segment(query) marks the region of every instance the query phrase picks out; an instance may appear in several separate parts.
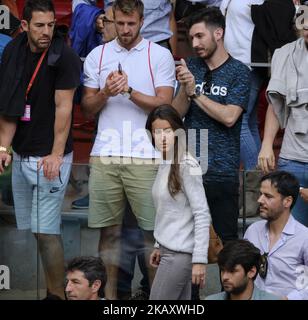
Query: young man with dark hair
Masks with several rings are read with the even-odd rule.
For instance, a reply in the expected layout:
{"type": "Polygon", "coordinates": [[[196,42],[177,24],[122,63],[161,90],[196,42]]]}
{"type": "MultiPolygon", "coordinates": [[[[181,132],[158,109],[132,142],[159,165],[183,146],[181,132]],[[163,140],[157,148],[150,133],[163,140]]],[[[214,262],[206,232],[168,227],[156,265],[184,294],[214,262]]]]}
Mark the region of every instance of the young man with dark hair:
{"type": "Polygon", "coordinates": [[[207,162],[207,171],[203,176],[205,190],[212,217],[214,228],[223,241],[232,240],[238,237],[237,227],[239,211],[239,176],[240,154],[240,135],[242,114],[246,109],[249,97],[250,83],[250,76],[249,69],[244,64],[230,56],[224,47],[224,41],[225,19],[221,12],[218,8],[207,8],[192,15],[188,22],[189,32],[192,42],[192,46],[198,57],[189,58],[186,62],[182,59],[182,65],[177,67],[177,78],[181,86],[172,104],[185,118],[185,124],[190,129],[195,129],[197,138],[196,155],[202,163],[207,162]],[[206,140],[208,144],[208,150],[206,150],[206,140]]]}
{"type": "Polygon", "coordinates": [[[290,300],[308,300],[307,281],[302,281],[306,274],[305,270],[308,265],[308,228],[296,221],[291,214],[291,210],[295,203],[299,193],[299,183],[293,174],[283,171],[277,171],[265,175],[261,180],[260,196],[258,200],[260,207],[260,217],[266,221],[259,221],[251,225],[243,237],[253,243],[261,252],[263,256],[263,268],[256,280],[256,284],[260,289],[268,291],[284,297],[290,300]]]}
{"type": "Polygon", "coordinates": [[[258,274],[260,268],[261,258],[260,250],[256,248],[253,244],[246,240],[234,240],[226,243],[224,247],[220,252],[218,256],[218,265],[220,269],[221,281],[224,291],[207,297],[206,300],[279,300],[279,297],[259,289],[253,284],[258,274]]]}
{"type": "Polygon", "coordinates": [[[80,59],[65,43],[63,38],[54,33],[55,25],[55,10],[51,0],[28,0],[25,5],[21,24],[24,31],[8,44],[3,53],[0,71],[0,174],[12,159],[10,148],[11,144],[14,152],[12,175],[12,180],[15,210],[18,229],[22,230],[31,229],[38,241],[38,248],[40,252],[47,285],[47,293],[64,299],[63,279],[64,275],[64,258],[62,242],[60,235],[61,211],[62,203],[69,178],[72,159],[72,149],[71,122],[74,92],[79,83],[80,75],[80,59]]]}
{"type": "Polygon", "coordinates": [[[102,260],[98,257],[93,257],[77,257],[71,260],[68,264],[66,270],[66,285],[65,289],[66,293],[67,300],[101,300],[104,296],[104,290],[106,283],[107,279],[105,266],[102,260]]]}

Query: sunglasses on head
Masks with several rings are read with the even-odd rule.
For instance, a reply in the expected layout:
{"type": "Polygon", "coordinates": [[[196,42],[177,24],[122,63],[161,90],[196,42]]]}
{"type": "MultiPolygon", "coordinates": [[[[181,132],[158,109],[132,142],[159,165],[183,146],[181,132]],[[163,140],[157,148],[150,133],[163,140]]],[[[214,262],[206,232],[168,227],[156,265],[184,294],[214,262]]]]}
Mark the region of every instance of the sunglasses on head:
{"type": "Polygon", "coordinates": [[[268,253],[263,253],[265,254],[261,255],[260,263],[259,274],[262,279],[265,279],[267,274],[268,268],[268,253]]]}
{"type": "Polygon", "coordinates": [[[204,93],[208,93],[209,92],[212,85],[212,74],[211,70],[209,70],[204,74],[203,83],[204,81],[203,88],[204,93]]]}

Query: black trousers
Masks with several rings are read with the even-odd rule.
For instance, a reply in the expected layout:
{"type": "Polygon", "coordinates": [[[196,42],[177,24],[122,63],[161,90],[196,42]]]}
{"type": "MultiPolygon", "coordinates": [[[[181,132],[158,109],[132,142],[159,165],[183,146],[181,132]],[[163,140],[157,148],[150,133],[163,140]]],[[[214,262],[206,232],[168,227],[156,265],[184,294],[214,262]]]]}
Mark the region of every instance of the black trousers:
{"type": "Polygon", "coordinates": [[[239,183],[231,182],[204,182],[204,186],[207,199],[212,219],[213,226],[217,234],[219,235],[223,242],[230,240],[234,240],[238,238],[238,228],[239,206],[239,183]]]}

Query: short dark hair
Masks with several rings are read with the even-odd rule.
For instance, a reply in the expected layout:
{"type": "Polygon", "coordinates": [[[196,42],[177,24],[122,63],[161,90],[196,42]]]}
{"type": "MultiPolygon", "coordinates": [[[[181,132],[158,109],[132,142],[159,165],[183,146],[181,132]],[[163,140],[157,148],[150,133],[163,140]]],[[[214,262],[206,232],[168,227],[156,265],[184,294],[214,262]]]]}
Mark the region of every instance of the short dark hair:
{"type": "MultiPolygon", "coordinates": [[[[112,5],[113,14],[115,15],[115,11],[118,10],[119,10],[125,14],[129,15],[133,13],[135,11],[137,11],[141,19],[144,15],[144,5],[142,1],[140,0],[115,0],[112,5]]],[[[156,0],[152,0],[154,1],[156,0]]]]}
{"type": "Polygon", "coordinates": [[[47,12],[53,12],[55,16],[55,10],[54,6],[53,1],[49,0],[27,0],[23,9],[23,13],[22,16],[24,21],[25,19],[28,23],[30,22],[32,18],[32,14],[34,11],[47,12]]]}
{"type": "Polygon", "coordinates": [[[225,18],[219,8],[215,7],[210,7],[197,11],[193,13],[187,18],[186,22],[189,29],[195,24],[203,22],[206,26],[206,27],[215,28],[222,28],[224,32],[225,30],[225,18]]]}
{"type": "Polygon", "coordinates": [[[101,258],[97,257],[89,256],[80,256],[82,257],[77,257],[68,262],[68,264],[66,268],[66,272],[80,271],[84,273],[85,278],[89,281],[89,287],[97,280],[101,280],[101,286],[98,292],[98,297],[104,297],[104,290],[107,280],[106,269],[104,264],[101,258]]]}
{"type": "Polygon", "coordinates": [[[219,252],[218,257],[218,265],[221,270],[225,270],[230,272],[234,271],[236,265],[241,265],[245,271],[246,275],[252,268],[252,267],[256,267],[256,274],[253,279],[254,281],[257,276],[260,268],[261,256],[260,250],[253,245],[252,243],[247,240],[234,240],[230,241],[227,241],[224,245],[223,249],[219,252]]]}
{"type": "Polygon", "coordinates": [[[272,172],[265,175],[261,178],[261,182],[265,181],[266,180],[270,180],[271,184],[272,185],[277,189],[278,193],[282,195],[282,197],[286,197],[290,196],[294,199],[290,208],[291,210],[294,206],[298,197],[300,187],[297,178],[292,174],[288,172],[284,171],[274,171],[276,172],[272,172]]]}

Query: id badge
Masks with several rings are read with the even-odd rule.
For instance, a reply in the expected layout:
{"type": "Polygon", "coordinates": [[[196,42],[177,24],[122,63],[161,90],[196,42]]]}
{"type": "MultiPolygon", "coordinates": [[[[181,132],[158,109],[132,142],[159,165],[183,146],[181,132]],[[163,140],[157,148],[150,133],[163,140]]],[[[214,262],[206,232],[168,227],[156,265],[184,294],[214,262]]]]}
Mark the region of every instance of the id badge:
{"type": "Polygon", "coordinates": [[[24,121],[29,122],[31,119],[31,107],[28,103],[27,105],[25,105],[24,115],[21,117],[21,121],[24,121]]]}

